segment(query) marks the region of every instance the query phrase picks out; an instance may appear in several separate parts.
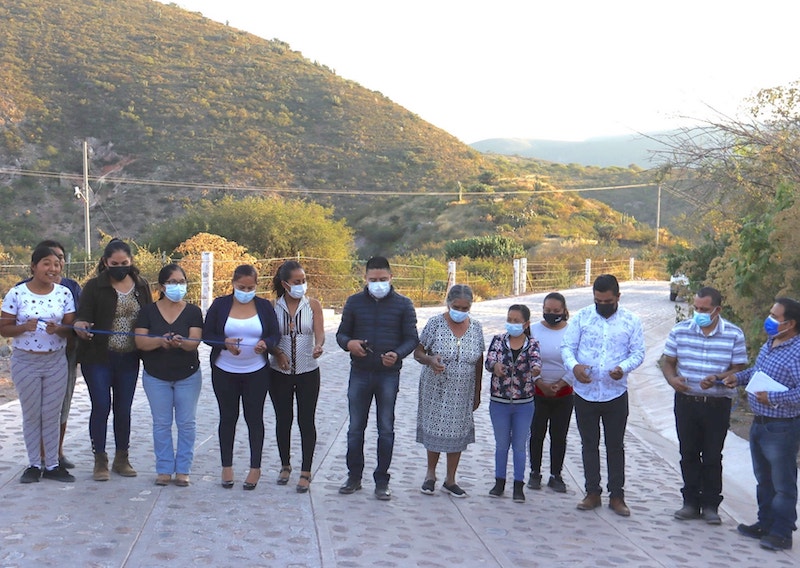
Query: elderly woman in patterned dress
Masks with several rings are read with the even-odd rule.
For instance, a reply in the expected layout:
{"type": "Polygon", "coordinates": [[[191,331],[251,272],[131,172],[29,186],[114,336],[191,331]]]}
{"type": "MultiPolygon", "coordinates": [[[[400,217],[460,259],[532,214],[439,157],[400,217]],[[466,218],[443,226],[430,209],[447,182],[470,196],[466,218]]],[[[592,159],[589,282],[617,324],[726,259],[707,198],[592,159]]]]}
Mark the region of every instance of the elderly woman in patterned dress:
{"type": "Polygon", "coordinates": [[[462,451],[475,440],[473,413],[479,406],[483,363],[484,340],[482,326],[468,315],[474,298],[469,286],[457,284],[451,287],[446,298],[447,312],[431,317],[420,334],[420,343],[414,353],[414,358],[424,366],[420,375],[417,429],[417,441],[423,444],[427,451],[427,473],[420,492],[431,496],[435,491],[436,469],[441,451],[447,453],[447,473],[441,489],[454,497],[465,498],[467,493],[456,484],[456,472],[462,451]]]}

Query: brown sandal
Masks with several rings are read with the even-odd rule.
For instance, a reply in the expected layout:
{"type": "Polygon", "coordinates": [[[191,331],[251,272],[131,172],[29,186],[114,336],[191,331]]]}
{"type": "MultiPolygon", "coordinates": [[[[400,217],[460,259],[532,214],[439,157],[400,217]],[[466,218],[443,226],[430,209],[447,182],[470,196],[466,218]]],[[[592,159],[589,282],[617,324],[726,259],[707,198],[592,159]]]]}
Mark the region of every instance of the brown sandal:
{"type": "Polygon", "coordinates": [[[278,485],[287,485],[292,471],[292,467],[287,465],[282,467],[280,471],[279,475],[276,481],[278,485]]]}
{"type": "Polygon", "coordinates": [[[299,493],[304,493],[308,492],[311,480],[311,476],[309,471],[309,473],[301,473],[298,483],[296,486],[296,491],[299,493]]]}

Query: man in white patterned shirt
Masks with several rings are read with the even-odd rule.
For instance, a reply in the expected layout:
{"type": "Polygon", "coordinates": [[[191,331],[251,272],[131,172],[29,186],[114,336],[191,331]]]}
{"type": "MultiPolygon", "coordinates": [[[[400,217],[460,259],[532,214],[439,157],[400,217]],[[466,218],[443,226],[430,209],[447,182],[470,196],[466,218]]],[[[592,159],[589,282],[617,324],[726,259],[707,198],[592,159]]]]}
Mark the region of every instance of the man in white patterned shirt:
{"type": "Polygon", "coordinates": [[[594,305],[583,308],[572,318],[562,341],[561,350],[565,369],[572,372],[577,380],[574,384],[576,421],[581,436],[586,496],[576,507],[581,510],[591,510],[601,505],[601,485],[599,448],[600,424],[602,420],[607,455],[609,506],[617,515],[630,516],[630,511],[624,500],[625,465],[624,438],[628,414],[627,375],[643,363],[645,350],[642,324],[637,315],[619,306],[620,291],[618,281],[613,275],[605,274],[597,277],[593,284],[594,305]]]}
{"type": "Polygon", "coordinates": [[[736,391],[721,384],[720,373],[743,370],[748,362],[744,334],[740,328],[721,317],[721,293],[712,287],[702,287],[695,296],[693,318],[676,324],[670,333],[665,346],[661,369],[665,378],[675,391],[674,411],[681,459],[683,506],[673,514],[678,520],[703,519],[709,524],[721,524],[718,508],[722,500],[722,451],[730,423],[731,403],[736,391]]]}

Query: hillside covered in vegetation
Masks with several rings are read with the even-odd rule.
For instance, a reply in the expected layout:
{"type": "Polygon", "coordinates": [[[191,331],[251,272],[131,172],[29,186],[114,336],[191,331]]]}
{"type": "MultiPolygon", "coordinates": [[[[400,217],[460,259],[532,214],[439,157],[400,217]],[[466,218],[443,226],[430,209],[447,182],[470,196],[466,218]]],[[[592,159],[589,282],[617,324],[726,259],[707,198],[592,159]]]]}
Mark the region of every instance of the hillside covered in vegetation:
{"type": "MultiPolygon", "coordinates": [[[[184,215],[189,205],[232,197],[266,196],[307,200],[334,207],[332,215],[353,227],[357,254],[427,252],[439,255],[448,240],[484,235],[510,236],[528,251],[551,239],[573,239],[640,246],[653,239],[650,231],[638,221],[639,212],[615,211],[572,194],[559,196],[558,189],[649,177],[637,168],[580,168],[513,158],[484,156],[380,94],[340,77],[322,63],[310,61],[279,40],[266,40],[154,0],[129,0],[125,2],[25,0],[0,6],[0,182],[0,205],[9,213],[0,220],[0,244],[29,246],[45,235],[63,240],[70,248],[82,249],[83,204],[73,198],[72,185],[81,185],[83,141],[88,139],[93,237],[99,243],[100,231],[149,244],[161,241],[171,221],[184,215]]],[[[205,229],[223,235],[226,227],[205,229]]]]}

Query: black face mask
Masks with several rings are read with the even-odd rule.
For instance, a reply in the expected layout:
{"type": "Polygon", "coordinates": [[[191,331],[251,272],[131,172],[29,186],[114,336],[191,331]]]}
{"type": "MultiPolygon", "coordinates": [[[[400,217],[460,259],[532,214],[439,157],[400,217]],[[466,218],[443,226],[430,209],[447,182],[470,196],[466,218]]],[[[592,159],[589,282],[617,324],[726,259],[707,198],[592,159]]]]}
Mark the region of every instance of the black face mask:
{"type": "Polygon", "coordinates": [[[595,303],[597,313],[602,317],[608,318],[614,314],[617,310],[618,305],[617,303],[611,304],[601,304],[595,303]]]}
{"type": "Polygon", "coordinates": [[[109,275],[113,280],[120,281],[124,280],[126,276],[130,275],[131,267],[129,266],[110,266],[106,268],[109,274],[109,275]]]}
{"type": "Polygon", "coordinates": [[[554,326],[563,321],[564,321],[565,314],[543,313],[543,318],[549,325],[554,326]]]}

